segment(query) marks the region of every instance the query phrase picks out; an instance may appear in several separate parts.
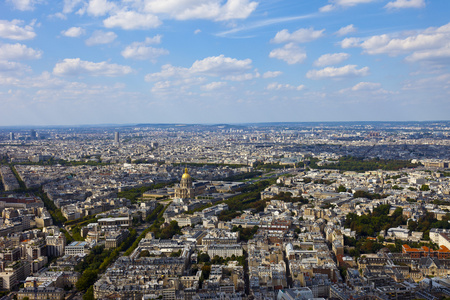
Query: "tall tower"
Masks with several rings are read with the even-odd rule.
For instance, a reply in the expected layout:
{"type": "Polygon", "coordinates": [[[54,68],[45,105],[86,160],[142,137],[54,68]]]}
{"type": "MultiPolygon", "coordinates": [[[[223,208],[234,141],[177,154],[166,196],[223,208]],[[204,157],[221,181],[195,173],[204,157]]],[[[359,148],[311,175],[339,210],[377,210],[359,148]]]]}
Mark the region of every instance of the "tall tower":
{"type": "Polygon", "coordinates": [[[116,145],[120,145],[120,139],[119,132],[115,132],[114,139],[114,144],[116,145]]]}
{"type": "Polygon", "coordinates": [[[14,139],[14,132],[10,132],[9,136],[10,134],[10,140],[13,141],[14,139]]]}

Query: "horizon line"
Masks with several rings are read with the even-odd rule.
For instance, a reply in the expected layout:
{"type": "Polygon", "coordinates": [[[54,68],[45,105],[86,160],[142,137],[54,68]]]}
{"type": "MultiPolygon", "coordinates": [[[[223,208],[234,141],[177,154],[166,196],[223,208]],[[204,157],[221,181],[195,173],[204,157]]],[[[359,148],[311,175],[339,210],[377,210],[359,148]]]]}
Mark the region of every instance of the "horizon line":
{"type": "Polygon", "coordinates": [[[274,124],[286,124],[325,123],[411,123],[415,122],[417,123],[440,122],[450,122],[450,118],[449,120],[405,120],[401,121],[385,120],[363,120],[355,121],[279,121],[257,122],[233,122],[227,123],[223,122],[215,123],[190,123],[186,122],[174,123],[111,123],[85,124],[67,124],[57,125],[53,124],[45,125],[32,125],[28,124],[24,125],[0,125],[0,129],[15,128],[29,128],[33,127],[38,128],[70,127],[112,127],[117,126],[121,127],[132,126],[189,126],[196,125],[209,126],[240,125],[274,124]]]}

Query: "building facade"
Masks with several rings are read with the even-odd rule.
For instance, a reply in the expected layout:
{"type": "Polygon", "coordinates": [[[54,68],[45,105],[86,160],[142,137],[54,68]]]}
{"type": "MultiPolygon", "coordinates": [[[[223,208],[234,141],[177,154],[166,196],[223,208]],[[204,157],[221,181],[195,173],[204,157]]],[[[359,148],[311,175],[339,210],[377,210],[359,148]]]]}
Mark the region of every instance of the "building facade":
{"type": "Polygon", "coordinates": [[[192,184],[192,178],[189,174],[187,168],[185,168],[185,172],[182,176],[182,178],[180,182],[180,184],[175,187],[175,198],[187,199],[188,198],[194,198],[195,196],[195,191],[192,184]]]}

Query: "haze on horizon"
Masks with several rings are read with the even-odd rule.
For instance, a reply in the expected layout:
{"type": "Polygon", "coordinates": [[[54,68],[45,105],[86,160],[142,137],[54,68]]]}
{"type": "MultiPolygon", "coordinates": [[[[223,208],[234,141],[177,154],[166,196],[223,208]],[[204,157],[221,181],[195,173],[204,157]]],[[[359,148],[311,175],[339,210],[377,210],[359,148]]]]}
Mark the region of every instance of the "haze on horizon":
{"type": "Polygon", "coordinates": [[[0,2],[0,126],[165,123],[242,123],[267,122],[450,120],[450,2],[434,0],[323,0],[318,1],[246,0],[141,0],[119,1],[97,0],[66,0],[55,3],[38,0],[8,0],[0,2]]]}

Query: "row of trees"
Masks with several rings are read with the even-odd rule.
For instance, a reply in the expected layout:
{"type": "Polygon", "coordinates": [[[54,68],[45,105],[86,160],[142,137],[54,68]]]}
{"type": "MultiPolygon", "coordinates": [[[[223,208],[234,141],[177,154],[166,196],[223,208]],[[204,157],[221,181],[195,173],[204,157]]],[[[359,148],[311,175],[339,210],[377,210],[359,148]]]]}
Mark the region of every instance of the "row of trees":
{"type": "Polygon", "coordinates": [[[96,281],[100,273],[105,271],[108,266],[120,255],[120,252],[127,250],[133,243],[136,239],[137,234],[136,230],[132,229],[129,236],[127,238],[120,246],[114,249],[105,250],[104,245],[94,247],[89,255],[86,256],[84,260],[75,267],[75,270],[83,273],[75,285],[78,291],[86,291],[86,293],[83,297],[84,300],[93,300],[93,285],[96,281]]]}
{"type": "Polygon", "coordinates": [[[46,208],[50,214],[53,220],[54,224],[61,226],[63,224],[68,220],[63,216],[63,215],[60,209],[56,207],[56,206],[53,201],[49,199],[47,195],[43,190],[42,187],[37,194],[43,201],[46,208]]]}
{"type": "Polygon", "coordinates": [[[252,172],[242,173],[240,174],[229,176],[225,178],[221,179],[224,181],[239,181],[243,180],[257,177],[262,175],[263,174],[262,172],[254,171],[252,172]]]}
{"type": "Polygon", "coordinates": [[[138,246],[140,241],[145,237],[147,233],[155,229],[155,228],[159,228],[164,222],[163,214],[168,205],[164,207],[162,204],[158,204],[154,211],[146,218],[147,222],[153,222],[153,224],[142,232],[135,240],[133,243],[124,254],[125,256],[129,256],[138,246]]]}
{"type": "Polygon", "coordinates": [[[405,160],[383,159],[375,158],[371,159],[367,159],[359,157],[348,156],[344,156],[339,159],[337,163],[323,166],[317,166],[318,159],[311,159],[310,167],[316,169],[337,169],[343,171],[351,171],[362,172],[381,169],[394,171],[399,170],[405,168],[414,168],[419,166],[419,164],[414,164],[409,161],[405,160]]]}
{"type": "Polygon", "coordinates": [[[273,198],[274,199],[280,200],[286,202],[298,203],[299,202],[303,204],[307,204],[309,203],[308,199],[306,199],[301,196],[297,197],[293,197],[292,193],[288,192],[280,192],[278,195],[273,198]]]}
{"type": "Polygon", "coordinates": [[[102,272],[119,256],[121,252],[125,252],[124,255],[130,255],[137,247],[141,239],[145,237],[148,232],[153,229],[161,226],[165,219],[162,217],[165,207],[158,203],[155,209],[146,219],[147,222],[154,222],[153,225],[145,230],[138,236],[135,229],[131,229],[130,234],[126,240],[117,248],[108,250],[105,250],[103,246],[94,247],[90,254],[86,257],[87,258],[76,267],[78,271],[82,272],[82,274],[76,285],[77,289],[81,291],[86,291],[83,297],[84,300],[94,300],[93,289],[93,285],[98,278],[98,275],[102,272]]]}
{"type": "Polygon", "coordinates": [[[371,200],[376,199],[382,199],[387,197],[389,195],[382,195],[375,193],[370,193],[365,191],[359,190],[353,194],[354,199],[355,198],[366,198],[371,200]]]}

